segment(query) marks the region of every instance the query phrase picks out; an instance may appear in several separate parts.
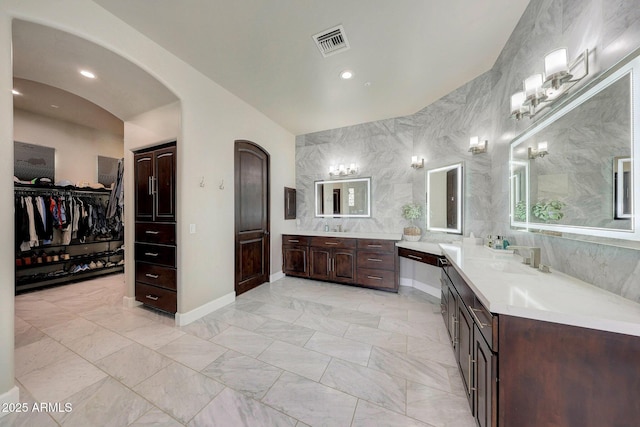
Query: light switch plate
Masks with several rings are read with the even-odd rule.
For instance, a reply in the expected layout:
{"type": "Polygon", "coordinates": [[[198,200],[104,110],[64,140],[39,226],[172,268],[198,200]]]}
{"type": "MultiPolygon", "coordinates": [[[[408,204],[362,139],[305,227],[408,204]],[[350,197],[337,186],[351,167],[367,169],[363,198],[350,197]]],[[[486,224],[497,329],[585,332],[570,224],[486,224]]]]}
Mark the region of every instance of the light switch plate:
{"type": "Polygon", "coordinates": [[[196,232],[196,224],[189,224],[189,233],[191,234],[195,234],[196,232]]]}

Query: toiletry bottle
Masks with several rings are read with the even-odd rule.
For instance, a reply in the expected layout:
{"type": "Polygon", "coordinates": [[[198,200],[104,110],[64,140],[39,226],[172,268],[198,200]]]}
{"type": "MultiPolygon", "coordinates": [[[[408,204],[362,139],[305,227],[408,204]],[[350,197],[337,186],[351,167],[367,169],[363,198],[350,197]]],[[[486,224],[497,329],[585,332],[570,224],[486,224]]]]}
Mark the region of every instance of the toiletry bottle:
{"type": "Polygon", "coordinates": [[[505,238],[503,238],[503,249],[508,249],[508,247],[510,244],[510,242],[505,238]]]}
{"type": "Polygon", "coordinates": [[[330,231],[329,230],[329,226],[328,223],[325,223],[324,230],[326,232],[330,231]]]}
{"type": "Polygon", "coordinates": [[[487,238],[487,245],[489,248],[493,248],[493,239],[492,235],[488,235],[487,238]]]}
{"type": "Polygon", "coordinates": [[[502,237],[498,235],[494,241],[494,245],[493,248],[496,249],[503,249],[502,237]]]}

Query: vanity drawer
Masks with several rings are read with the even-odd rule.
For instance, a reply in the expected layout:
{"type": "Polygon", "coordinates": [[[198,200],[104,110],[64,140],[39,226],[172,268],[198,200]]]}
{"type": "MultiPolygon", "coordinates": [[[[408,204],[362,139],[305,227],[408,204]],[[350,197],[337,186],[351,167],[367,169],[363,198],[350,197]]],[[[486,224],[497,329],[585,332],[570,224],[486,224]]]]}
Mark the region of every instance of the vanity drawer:
{"type": "Polygon", "coordinates": [[[176,267],[176,246],[170,246],[160,245],[141,243],[135,243],[135,260],[144,262],[163,265],[170,267],[176,267]]]}
{"type": "Polygon", "coordinates": [[[440,267],[438,260],[439,256],[427,253],[409,249],[400,247],[398,251],[399,256],[420,262],[440,267]]]}
{"type": "Polygon", "coordinates": [[[395,275],[396,276],[395,271],[389,270],[368,269],[359,267],[357,279],[359,284],[366,286],[379,288],[396,289],[395,275]]]}
{"type": "Polygon", "coordinates": [[[480,332],[493,352],[498,352],[498,341],[497,337],[498,325],[498,316],[495,316],[486,309],[480,302],[476,300],[474,306],[468,306],[476,324],[477,324],[480,332]]]}
{"type": "Polygon", "coordinates": [[[176,269],[153,264],[150,264],[142,262],[136,262],[136,282],[140,282],[165,288],[173,290],[177,289],[176,283],[177,279],[176,274],[176,269]]]}
{"type": "Polygon", "coordinates": [[[395,252],[395,241],[387,240],[363,239],[358,239],[357,245],[359,250],[377,251],[384,252],[395,252]]]}
{"type": "Polygon", "coordinates": [[[165,244],[171,245],[176,243],[176,226],[172,223],[151,223],[137,222],[135,228],[135,241],[138,242],[165,244]]]}
{"type": "Polygon", "coordinates": [[[176,313],[177,309],[177,295],[175,291],[173,291],[137,282],[135,283],[135,290],[136,300],[150,306],[172,313],[176,313]]]}
{"type": "Polygon", "coordinates": [[[350,238],[321,237],[315,236],[311,238],[311,246],[330,248],[356,248],[356,239],[350,238]]]}
{"type": "Polygon", "coordinates": [[[282,238],[282,243],[285,245],[297,245],[308,246],[310,243],[311,239],[309,236],[289,235],[283,235],[282,238]]]}
{"type": "Polygon", "coordinates": [[[358,269],[363,268],[376,269],[393,270],[395,267],[395,254],[391,253],[381,253],[377,252],[363,251],[359,250],[357,253],[357,265],[358,269]]]}

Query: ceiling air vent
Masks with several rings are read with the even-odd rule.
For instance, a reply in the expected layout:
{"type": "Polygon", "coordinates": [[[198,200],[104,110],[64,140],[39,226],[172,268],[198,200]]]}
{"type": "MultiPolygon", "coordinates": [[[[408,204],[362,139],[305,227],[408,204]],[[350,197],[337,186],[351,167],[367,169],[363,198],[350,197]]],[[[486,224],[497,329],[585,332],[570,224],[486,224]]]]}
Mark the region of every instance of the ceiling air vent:
{"type": "Polygon", "coordinates": [[[349,49],[349,46],[344,29],[342,25],[337,26],[312,36],[323,57],[326,57],[349,49]]]}

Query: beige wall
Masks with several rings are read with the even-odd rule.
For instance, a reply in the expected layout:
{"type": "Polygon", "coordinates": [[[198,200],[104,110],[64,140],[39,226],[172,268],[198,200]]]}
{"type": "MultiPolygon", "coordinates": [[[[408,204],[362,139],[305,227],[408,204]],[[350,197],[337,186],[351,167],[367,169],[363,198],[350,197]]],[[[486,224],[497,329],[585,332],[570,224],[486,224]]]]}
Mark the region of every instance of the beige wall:
{"type": "Polygon", "coordinates": [[[92,183],[97,182],[97,155],[116,158],[123,158],[124,143],[122,137],[106,132],[93,129],[72,123],[54,119],[22,110],[14,110],[14,140],[22,142],[55,148],[55,181],[68,180],[73,183],[84,182],[92,183]]]}
{"type": "MultiPolygon", "coordinates": [[[[12,222],[12,117],[10,49],[11,43],[10,20],[14,17],[64,30],[104,46],[142,67],[173,91],[180,100],[180,130],[177,135],[178,145],[178,230],[180,298],[178,302],[179,313],[187,313],[233,293],[234,265],[233,144],[236,139],[248,139],[262,146],[271,156],[271,230],[272,234],[271,259],[271,274],[281,271],[281,233],[295,231],[295,221],[284,221],[283,187],[295,185],[295,145],[294,136],[256,110],[93,3],[68,0],[3,0],[0,5],[0,161],[5,177],[0,180],[0,218],[6,223],[12,222]],[[188,226],[196,223],[197,233],[188,235],[188,226]],[[224,179],[224,190],[218,187],[224,179]],[[199,186],[203,176],[205,187],[199,186]]],[[[125,126],[125,175],[132,175],[131,149],[166,140],[170,134],[175,134],[175,128],[163,126],[163,114],[175,117],[178,107],[174,105],[131,120],[125,126]]],[[[0,397],[13,387],[13,291],[11,286],[3,286],[0,297],[0,397]]],[[[12,245],[9,241],[0,244],[0,282],[13,284],[12,245]]],[[[132,192],[131,181],[126,181],[125,194],[132,192]]],[[[129,276],[129,296],[133,295],[129,276]]]]}

